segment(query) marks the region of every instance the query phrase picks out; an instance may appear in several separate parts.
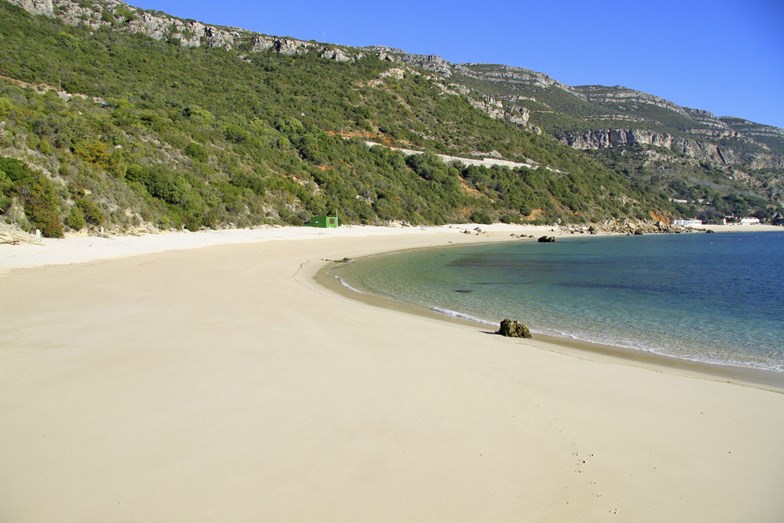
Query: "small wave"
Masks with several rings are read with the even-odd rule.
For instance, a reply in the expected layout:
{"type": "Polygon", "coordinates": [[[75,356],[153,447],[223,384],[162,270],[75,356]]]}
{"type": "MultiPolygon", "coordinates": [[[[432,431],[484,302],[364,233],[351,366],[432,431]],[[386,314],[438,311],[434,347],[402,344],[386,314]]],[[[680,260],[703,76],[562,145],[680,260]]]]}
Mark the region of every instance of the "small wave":
{"type": "Polygon", "coordinates": [[[488,325],[496,325],[496,323],[492,322],[464,313],[457,311],[452,310],[438,307],[431,307],[433,311],[453,317],[458,318],[465,319],[476,322],[488,325]]]}
{"type": "Polygon", "coordinates": [[[343,287],[353,292],[355,292],[359,294],[366,294],[366,293],[352,286],[340,277],[336,276],[336,278],[343,287]]]}
{"type": "Polygon", "coordinates": [[[689,361],[697,363],[713,365],[751,368],[768,371],[784,372],[784,366],[774,360],[766,361],[756,361],[750,358],[740,358],[736,356],[720,357],[716,355],[705,354],[692,350],[679,350],[665,347],[646,344],[641,342],[617,337],[577,334],[554,329],[548,329],[536,330],[532,329],[532,333],[571,339],[578,341],[615,347],[630,350],[644,352],[661,356],[689,361]]]}

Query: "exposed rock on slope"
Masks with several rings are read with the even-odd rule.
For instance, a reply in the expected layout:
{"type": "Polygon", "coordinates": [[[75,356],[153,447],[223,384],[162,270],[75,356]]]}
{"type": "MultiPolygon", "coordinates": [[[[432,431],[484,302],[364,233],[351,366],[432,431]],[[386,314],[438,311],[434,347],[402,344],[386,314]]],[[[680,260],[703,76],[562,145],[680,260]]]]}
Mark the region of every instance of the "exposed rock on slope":
{"type": "Polygon", "coordinates": [[[662,147],[697,161],[721,167],[733,166],[745,169],[781,169],[784,164],[784,130],[730,117],[716,117],[707,111],[683,107],[660,97],[623,87],[587,86],[572,87],[559,82],[544,74],[518,67],[474,63],[452,64],[438,56],[410,54],[393,48],[373,47],[367,49],[383,52],[394,60],[423,68],[454,84],[468,87],[471,92],[481,94],[476,105],[492,116],[534,129],[542,127],[568,145],[585,150],[640,145],[662,147]]]}
{"type": "Polygon", "coordinates": [[[146,11],[126,4],[119,0],[97,0],[87,5],[73,0],[5,0],[10,3],[19,6],[32,14],[57,17],[69,25],[84,25],[94,28],[109,26],[132,33],[142,34],[155,39],[176,41],[181,45],[188,47],[197,47],[204,46],[231,49],[242,48],[254,53],[272,49],[284,55],[303,54],[316,49],[322,58],[340,61],[350,61],[362,55],[333,46],[287,38],[280,38],[258,34],[243,29],[223,27],[205,24],[194,20],[183,20],[158,11],[146,11]]]}
{"type": "MultiPolygon", "coordinates": [[[[544,74],[518,67],[483,64],[453,64],[436,55],[410,54],[398,49],[381,46],[363,48],[381,57],[421,68],[448,82],[444,91],[463,94],[476,107],[494,118],[537,130],[542,127],[567,144],[580,149],[597,149],[637,144],[663,147],[696,160],[720,166],[734,165],[746,169],[781,169],[784,164],[784,130],[730,117],[718,118],[706,111],[682,107],[662,98],[623,87],[587,86],[570,87],[544,74]]],[[[192,20],[184,20],[156,11],[146,11],[130,6],[119,0],[99,0],[89,3],[72,0],[5,0],[34,14],[56,16],[71,25],[83,24],[95,28],[107,26],[161,40],[176,41],[187,47],[209,46],[258,52],[270,50],[286,55],[297,55],[316,50],[321,58],[343,62],[352,61],[362,56],[362,51],[295,39],[267,36],[241,29],[215,26],[192,20]]]]}
{"type": "MultiPolygon", "coordinates": [[[[555,136],[565,143],[573,147],[584,150],[636,145],[649,145],[664,148],[697,160],[725,166],[742,164],[752,169],[782,169],[784,165],[784,156],[769,154],[742,154],[730,147],[722,147],[714,143],[676,136],[668,133],[661,133],[644,129],[596,129],[570,132],[556,133],[555,136]]],[[[707,137],[714,138],[720,138],[725,137],[718,133],[712,133],[707,137]]],[[[725,136],[733,136],[738,134],[729,130],[725,136]]]]}

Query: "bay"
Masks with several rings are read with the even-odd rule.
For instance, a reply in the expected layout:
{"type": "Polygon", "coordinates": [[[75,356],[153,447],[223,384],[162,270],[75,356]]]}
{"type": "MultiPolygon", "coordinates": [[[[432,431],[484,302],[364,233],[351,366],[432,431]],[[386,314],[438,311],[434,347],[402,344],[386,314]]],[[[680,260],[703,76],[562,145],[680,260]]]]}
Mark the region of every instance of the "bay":
{"type": "Polygon", "coordinates": [[[534,332],[650,352],[694,361],[784,371],[784,233],[740,233],[589,237],[568,238],[547,244],[527,241],[427,249],[365,258],[332,270],[347,287],[442,312],[496,325],[503,318],[517,319],[529,325],[534,332]]]}

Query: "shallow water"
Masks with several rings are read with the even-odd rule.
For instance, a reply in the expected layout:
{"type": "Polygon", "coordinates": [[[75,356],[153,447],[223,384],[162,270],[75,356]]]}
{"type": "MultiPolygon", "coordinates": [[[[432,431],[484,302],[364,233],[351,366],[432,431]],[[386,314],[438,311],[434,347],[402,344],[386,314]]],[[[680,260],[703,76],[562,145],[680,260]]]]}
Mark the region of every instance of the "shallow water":
{"type": "Polygon", "coordinates": [[[525,322],[535,332],[647,351],[691,360],[784,371],[784,233],[772,233],[653,235],[628,237],[568,238],[555,243],[517,242],[427,249],[366,258],[337,268],[332,272],[347,286],[454,315],[494,324],[507,317],[525,322]]]}

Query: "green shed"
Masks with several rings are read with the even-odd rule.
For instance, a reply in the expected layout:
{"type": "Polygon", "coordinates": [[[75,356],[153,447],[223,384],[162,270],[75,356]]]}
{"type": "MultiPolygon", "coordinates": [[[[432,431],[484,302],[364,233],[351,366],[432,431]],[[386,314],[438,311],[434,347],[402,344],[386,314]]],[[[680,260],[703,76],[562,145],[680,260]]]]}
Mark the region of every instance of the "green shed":
{"type": "Polygon", "coordinates": [[[328,228],[337,228],[339,225],[338,216],[312,216],[308,224],[308,225],[313,227],[328,228]]]}

